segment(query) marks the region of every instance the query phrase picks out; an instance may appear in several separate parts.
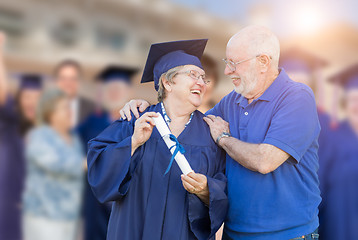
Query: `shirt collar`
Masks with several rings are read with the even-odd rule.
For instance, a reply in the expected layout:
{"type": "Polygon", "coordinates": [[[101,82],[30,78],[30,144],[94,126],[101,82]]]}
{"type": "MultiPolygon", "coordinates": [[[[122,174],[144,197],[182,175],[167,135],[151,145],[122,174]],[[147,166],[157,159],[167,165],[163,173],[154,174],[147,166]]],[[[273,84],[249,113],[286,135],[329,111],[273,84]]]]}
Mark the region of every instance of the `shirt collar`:
{"type": "Polygon", "coordinates": [[[243,95],[239,94],[237,98],[236,103],[243,107],[246,107],[248,105],[248,101],[247,100],[243,95]]]}
{"type": "MultiPolygon", "coordinates": [[[[261,101],[271,101],[279,93],[283,86],[283,83],[288,79],[289,79],[288,75],[286,73],[283,68],[279,68],[279,74],[275,80],[273,82],[259,98],[253,101],[263,100],[261,101]]],[[[236,102],[240,105],[246,107],[247,104],[248,106],[248,102],[247,100],[244,96],[240,95],[239,96],[236,102]]]]}
{"type": "Polygon", "coordinates": [[[279,74],[275,80],[273,82],[266,90],[258,99],[259,100],[270,101],[274,99],[280,91],[284,85],[282,84],[285,82],[289,79],[289,77],[286,73],[283,68],[279,68],[279,74]]]}

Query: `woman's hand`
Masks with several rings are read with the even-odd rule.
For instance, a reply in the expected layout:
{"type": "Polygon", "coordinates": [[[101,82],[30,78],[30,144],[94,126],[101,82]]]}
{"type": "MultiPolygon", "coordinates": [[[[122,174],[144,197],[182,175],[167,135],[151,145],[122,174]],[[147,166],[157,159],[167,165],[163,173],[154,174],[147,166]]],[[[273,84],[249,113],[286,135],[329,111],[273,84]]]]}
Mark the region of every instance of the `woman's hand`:
{"type": "Polygon", "coordinates": [[[190,173],[186,175],[182,174],[181,177],[182,183],[185,189],[190,193],[197,195],[208,207],[210,202],[209,195],[209,191],[207,182],[207,178],[205,175],[197,173],[191,172],[190,173]]]}
{"type": "Polygon", "coordinates": [[[152,117],[157,117],[158,115],[157,113],[153,112],[148,112],[144,114],[140,117],[140,118],[136,120],[135,125],[134,132],[132,136],[132,148],[131,155],[133,155],[133,154],[137,148],[145,143],[149,138],[155,125],[155,123],[152,117]]]}

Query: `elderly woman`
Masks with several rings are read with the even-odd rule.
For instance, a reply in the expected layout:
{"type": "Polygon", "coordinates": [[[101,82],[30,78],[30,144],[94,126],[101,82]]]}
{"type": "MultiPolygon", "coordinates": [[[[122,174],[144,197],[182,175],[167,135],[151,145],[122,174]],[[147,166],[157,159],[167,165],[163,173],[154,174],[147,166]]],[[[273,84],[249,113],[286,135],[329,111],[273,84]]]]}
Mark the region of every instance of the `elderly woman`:
{"type": "Polygon", "coordinates": [[[75,239],[77,226],[80,216],[81,200],[83,184],[84,164],[84,158],[79,140],[71,132],[71,117],[69,101],[65,94],[59,90],[55,89],[45,92],[40,100],[38,108],[38,126],[29,133],[28,142],[26,149],[27,165],[27,170],[26,189],[24,195],[24,240],[61,239],[71,240],[75,239]]]}
{"type": "Polygon", "coordinates": [[[156,44],[152,45],[143,75],[142,82],[154,81],[158,96],[159,103],[148,108],[146,112],[136,121],[119,120],[115,122],[94,139],[89,142],[88,163],[88,174],[89,182],[96,196],[101,202],[114,201],[108,230],[107,239],[122,239],[126,240],[147,239],[209,239],[213,237],[225,218],[228,204],[226,193],[226,178],[224,173],[225,157],[221,149],[217,147],[210,134],[209,128],[203,120],[203,114],[196,110],[200,105],[206,89],[207,81],[199,59],[205,47],[207,39],[182,41],[156,44]],[[194,171],[186,175],[182,175],[178,165],[173,164],[170,168],[171,154],[156,128],[152,117],[157,116],[156,111],[162,115],[179,144],[185,149],[185,156],[194,171]]]}

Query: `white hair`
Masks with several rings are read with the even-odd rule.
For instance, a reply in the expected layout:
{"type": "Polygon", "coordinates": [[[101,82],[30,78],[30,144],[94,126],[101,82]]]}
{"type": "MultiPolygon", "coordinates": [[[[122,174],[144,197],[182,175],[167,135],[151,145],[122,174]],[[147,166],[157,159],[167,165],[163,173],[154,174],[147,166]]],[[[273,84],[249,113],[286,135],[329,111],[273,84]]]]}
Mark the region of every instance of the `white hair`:
{"type": "Polygon", "coordinates": [[[230,39],[228,44],[240,44],[240,46],[245,45],[245,49],[247,53],[253,56],[261,54],[266,54],[272,58],[271,66],[274,68],[278,67],[279,58],[280,54],[280,45],[277,36],[268,29],[264,27],[260,26],[248,26],[243,29],[237,33],[230,39]]]}

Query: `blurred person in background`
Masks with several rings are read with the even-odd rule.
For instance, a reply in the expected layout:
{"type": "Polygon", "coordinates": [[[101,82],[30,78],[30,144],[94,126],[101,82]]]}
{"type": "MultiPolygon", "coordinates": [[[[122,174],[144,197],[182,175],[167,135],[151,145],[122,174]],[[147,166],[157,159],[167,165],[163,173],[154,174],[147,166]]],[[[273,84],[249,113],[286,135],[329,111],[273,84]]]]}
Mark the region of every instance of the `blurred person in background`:
{"type": "Polygon", "coordinates": [[[36,74],[22,74],[20,77],[20,85],[16,95],[15,102],[16,102],[19,115],[20,122],[20,134],[25,136],[28,131],[35,125],[36,113],[36,109],[43,90],[43,79],[40,75],[36,74]]]}
{"type": "Polygon", "coordinates": [[[83,193],[84,157],[80,141],[71,131],[72,128],[70,102],[66,94],[57,89],[51,89],[44,92],[40,100],[37,113],[37,125],[33,130],[29,132],[26,150],[27,172],[25,190],[23,198],[23,231],[25,240],[72,240],[76,239],[77,230],[80,217],[81,206],[83,193]]]}
{"type": "MultiPolygon", "coordinates": [[[[132,91],[131,82],[131,78],[137,70],[129,67],[113,66],[109,66],[101,71],[96,78],[98,84],[97,87],[98,91],[97,95],[98,97],[97,102],[102,106],[98,106],[94,112],[78,127],[78,131],[85,149],[87,150],[88,141],[95,137],[111,124],[111,123],[120,118],[119,109],[130,99],[132,91]]],[[[106,239],[108,222],[111,210],[111,203],[100,204],[94,196],[86,178],[84,204],[85,230],[85,240],[102,240],[106,239]]]]}
{"type": "Polygon", "coordinates": [[[213,94],[214,94],[216,88],[219,82],[219,75],[217,63],[215,61],[210,55],[204,54],[201,59],[202,64],[205,71],[206,77],[206,78],[210,80],[210,82],[207,87],[207,90],[203,98],[203,101],[201,105],[198,109],[200,111],[204,113],[213,107],[214,107],[217,102],[214,98],[213,94]]]}
{"type": "Polygon", "coordinates": [[[325,149],[324,146],[327,140],[331,139],[330,133],[334,130],[335,126],[334,121],[325,109],[323,105],[324,91],[322,72],[323,67],[328,65],[326,61],[314,55],[309,52],[298,47],[292,47],[286,50],[281,53],[280,60],[280,67],[282,67],[294,81],[303,83],[309,86],[313,91],[315,95],[317,102],[317,110],[319,121],[321,126],[321,130],[318,142],[320,147],[318,151],[320,155],[324,154],[326,153],[321,151],[325,149]]]}
{"type": "Polygon", "coordinates": [[[320,234],[322,240],[349,239],[358,239],[358,137],[358,64],[343,71],[336,76],[332,77],[331,81],[337,81],[344,89],[343,106],[347,119],[338,124],[337,128],[331,133],[331,136],[321,150],[325,154],[320,154],[320,186],[322,194],[322,203],[320,207],[320,234]]]}
{"type": "Polygon", "coordinates": [[[68,97],[70,101],[71,113],[71,119],[72,127],[76,127],[90,115],[95,109],[95,105],[89,100],[79,95],[80,86],[83,76],[83,72],[82,67],[79,62],[71,59],[66,59],[61,62],[56,66],[54,70],[54,74],[55,82],[58,88],[62,90],[68,97]]]}
{"type": "MultiPolygon", "coordinates": [[[[324,87],[322,83],[322,78],[321,74],[322,68],[328,64],[324,60],[312,54],[297,47],[286,50],[280,55],[280,66],[285,69],[285,70],[294,81],[303,83],[309,86],[313,90],[317,102],[317,111],[321,129],[318,141],[319,147],[318,151],[319,161],[319,168],[318,173],[320,177],[323,174],[326,167],[326,163],[325,159],[331,155],[329,144],[333,136],[332,135],[336,128],[336,123],[324,108],[322,103],[323,99],[324,87]]],[[[322,181],[320,181],[320,188],[322,188],[322,181]]]]}
{"type": "MultiPolygon", "coordinates": [[[[70,102],[71,119],[71,126],[74,131],[80,126],[82,122],[86,120],[92,112],[93,113],[96,109],[96,105],[91,101],[79,95],[80,90],[84,75],[83,67],[79,62],[73,59],[65,59],[56,65],[53,71],[53,75],[55,82],[56,86],[66,94],[70,102]]],[[[83,179],[85,187],[88,184],[86,175],[85,174],[83,179]]],[[[84,214],[84,208],[82,212],[84,214]]],[[[84,149],[86,149],[87,145],[84,149]]],[[[83,196],[84,198],[87,196],[83,196]]]]}
{"type": "Polygon", "coordinates": [[[6,74],[4,63],[3,55],[5,40],[4,34],[0,33],[0,239],[17,240],[22,239],[21,224],[21,197],[23,189],[25,174],[24,145],[24,137],[28,130],[34,125],[35,119],[35,110],[42,91],[42,80],[40,76],[36,75],[22,75],[20,78],[20,84],[15,96],[10,93],[8,80],[6,74]]]}

